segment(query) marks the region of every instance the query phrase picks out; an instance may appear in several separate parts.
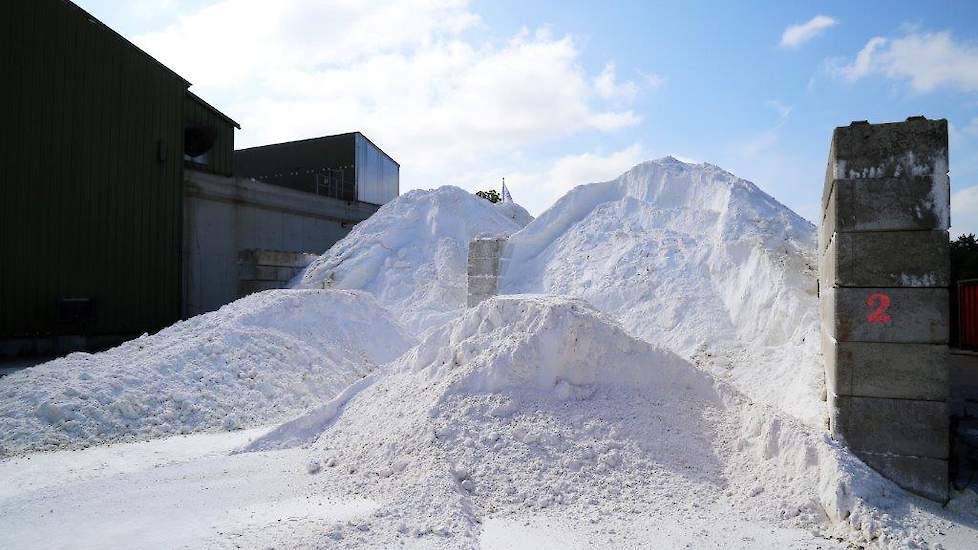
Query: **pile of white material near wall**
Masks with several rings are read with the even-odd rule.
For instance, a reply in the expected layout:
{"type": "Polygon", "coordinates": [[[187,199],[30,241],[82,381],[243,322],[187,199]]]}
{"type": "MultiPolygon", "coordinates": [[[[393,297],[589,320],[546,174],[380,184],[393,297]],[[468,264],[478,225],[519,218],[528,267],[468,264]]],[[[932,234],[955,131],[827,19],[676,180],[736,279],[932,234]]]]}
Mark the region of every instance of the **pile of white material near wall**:
{"type": "MultiPolygon", "coordinates": [[[[378,505],[369,520],[335,524],[328,532],[290,544],[388,548],[408,540],[426,547],[462,548],[477,545],[486,522],[541,515],[572,520],[571,524],[600,524],[618,547],[642,547],[656,540],[631,524],[652,525],[686,515],[704,515],[729,524],[759,522],[779,527],[821,531],[855,540],[907,541],[907,534],[864,502],[903,493],[821,436],[767,408],[750,405],[738,392],[671,352],[631,336],[610,317],[573,298],[494,297],[434,332],[393,364],[311,413],[283,425],[247,447],[252,451],[307,445],[310,460],[300,467],[320,477],[323,494],[367,498],[378,505]]],[[[581,541],[601,545],[606,539],[581,541]]]]}
{"type": "Polygon", "coordinates": [[[545,293],[580,297],[618,319],[632,335],[657,343],[729,377],[747,394],[773,404],[816,426],[822,414],[815,266],[815,227],[751,183],[710,164],[686,164],[668,157],[639,164],[613,181],[576,187],[529,225],[510,237],[505,253],[509,260],[500,279],[500,293],[545,293]]]}
{"type": "Polygon", "coordinates": [[[371,373],[378,365],[391,361],[415,343],[414,338],[404,331],[368,293],[353,291],[305,290],[277,290],[251,295],[215,311],[176,324],[151,336],[145,336],[99,354],[77,353],[7,376],[0,382],[0,457],[31,451],[155,437],[213,429],[232,429],[282,421],[330,398],[351,383],[371,373]]]}
{"type": "Polygon", "coordinates": [[[466,274],[468,243],[473,238],[484,235],[501,236],[515,232],[532,219],[524,209],[513,203],[495,204],[456,187],[444,186],[434,190],[413,190],[385,205],[367,220],[359,224],[345,237],[307,268],[297,286],[303,288],[363,289],[370,292],[410,330],[417,334],[446,322],[460,314],[466,303],[466,274]]]}

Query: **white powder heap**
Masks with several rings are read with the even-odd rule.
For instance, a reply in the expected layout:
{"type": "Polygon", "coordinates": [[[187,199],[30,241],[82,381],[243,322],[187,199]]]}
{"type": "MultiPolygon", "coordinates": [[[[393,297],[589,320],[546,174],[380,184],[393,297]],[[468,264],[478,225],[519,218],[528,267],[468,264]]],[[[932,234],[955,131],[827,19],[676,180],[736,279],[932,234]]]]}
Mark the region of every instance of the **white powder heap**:
{"type": "Polygon", "coordinates": [[[96,354],[78,353],[4,377],[0,386],[0,455],[64,447],[83,447],[102,442],[149,438],[210,429],[233,429],[284,420],[322,402],[384,363],[394,359],[415,343],[369,294],[355,291],[275,290],[249,296],[215,311],[174,325],[154,335],[133,340],[111,350],[96,354]]]}
{"type": "Polygon", "coordinates": [[[249,446],[252,451],[307,444],[310,458],[301,468],[318,476],[324,494],[368,499],[379,504],[369,519],[337,524],[317,536],[289,544],[387,548],[407,542],[420,547],[464,548],[478,545],[485,522],[534,516],[560,518],[612,530],[615,546],[643,546],[638,532],[620,526],[637,521],[650,522],[687,515],[751,522],[865,542],[904,545],[913,535],[866,503],[867,498],[884,504],[903,492],[867,469],[824,437],[764,406],[752,405],[734,390],[672,353],[628,335],[615,321],[579,300],[555,297],[498,297],[485,302],[452,323],[432,332],[422,343],[374,377],[316,411],[284,425],[249,446]]]}
{"type": "Polygon", "coordinates": [[[750,183],[709,164],[690,165],[669,157],[640,164],[613,181],[579,186],[509,240],[501,281],[501,293],[545,293],[580,297],[619,320],[632,335],[666,346],[684,357],[693,358],[728,378],[752,397],[771,403],[814,426],[820,424],[822,407],[820,399],[821,363],[818,354],[818,323],[815,272],[815,227],[750,183]]]}
{"type": "Polygon", "coordinates": [[[304,288],[323,288],[362,289],[371,292],[407,328],[417,334],[453,319],[465,307],[468,242],[479,235],[505,235],[516,231],[533,218],[515,203],[495,204],[456,187],[446,186],[434,190],[415,190],[402,195],[356,226],[353,231],[307,268],[298,285],[304,288]]]}

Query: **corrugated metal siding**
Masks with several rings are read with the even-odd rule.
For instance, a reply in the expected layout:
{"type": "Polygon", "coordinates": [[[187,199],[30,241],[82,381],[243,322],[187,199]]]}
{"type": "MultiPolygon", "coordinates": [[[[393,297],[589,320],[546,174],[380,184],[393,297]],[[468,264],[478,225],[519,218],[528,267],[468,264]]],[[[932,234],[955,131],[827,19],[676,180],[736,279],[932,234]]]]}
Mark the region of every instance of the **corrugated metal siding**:
{"type": "Polygon", "coordinates": [[[397,197],[399,192],[399,165],[362,134],[356,133],[356,146],[357,200],[378,205],[383,205],[397,197]]]}
{"type": "Polygon", "coordinates": [[[182,204],[183,99],[187,83],[72,5],[61,0],[4,3],[1,32],[3,56],[12,67],[2,72],[9,92],[8,117],[0,127],[0,187],[3,193],[0,280],[0,337],[64,334],[118,334],[156,330],[179,318],[180,278],[180,215],[182,204]],[[57,305],[60,298],[92,298],[96,304],[96,319],[81,326],[59,322],[57,305]]]}
{"type": "Polygon", "coordinates": [[[206,166],[186,160],[186,165],[195,169],[228,176],[232,175],[233,171],[234,139],[234,126],[218,113],[192,95],[188,94],[184,103],[184,120],[186,125],[202,125],[214,127],[217,131],[217,138],[212,149],[208,152],[206,166]]]}
{"type": "Polygon", "coordinates": [[[959,347],[963,349],[978,350],[978,280],[959,281],[958,287],[959,337],[959,347]]]}

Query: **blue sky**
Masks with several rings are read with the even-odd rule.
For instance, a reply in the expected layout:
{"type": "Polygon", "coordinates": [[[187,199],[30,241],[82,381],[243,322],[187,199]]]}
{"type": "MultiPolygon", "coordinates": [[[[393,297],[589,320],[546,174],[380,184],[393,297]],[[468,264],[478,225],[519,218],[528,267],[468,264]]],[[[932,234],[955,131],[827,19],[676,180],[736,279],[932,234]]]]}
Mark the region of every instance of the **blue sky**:
{"type": "Polygon", "coordinates": [[[85,0],[78,3],[193,82],[195,91],[240,122],[239,147],[362,129],[402,164],[402,189],[454,184],[473,190],[497,185],[504,175],[516,198],[537,214],[573,185],[612,178],[639,161],[668,155],[716,164],[753,182],[809,219],[815,219],[831,130],[852,120],[893,121],[920,114],[951,121],[952,220],[955,232],[978,232],[978,28],[978,2],[859,2],[672,2],[560,2],[423,0],[389,3],[298,0],[166,0],[129,2],[85,0]]]}

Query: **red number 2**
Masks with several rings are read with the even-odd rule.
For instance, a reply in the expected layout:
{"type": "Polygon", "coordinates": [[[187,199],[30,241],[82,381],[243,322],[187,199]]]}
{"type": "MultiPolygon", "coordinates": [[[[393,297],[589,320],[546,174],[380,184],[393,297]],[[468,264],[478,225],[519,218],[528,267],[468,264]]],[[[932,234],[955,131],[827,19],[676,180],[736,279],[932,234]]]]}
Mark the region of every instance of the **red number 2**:
{"type": "Polygon", "coordinates": [[[867,305],[875,309],[868,314],[867,321],[873,324],[887,324],[891,322],[892,318],[886,311],[891,305],[891,299],[887,293],[878,292],[870,295],[867,300],[867,305]]]}

